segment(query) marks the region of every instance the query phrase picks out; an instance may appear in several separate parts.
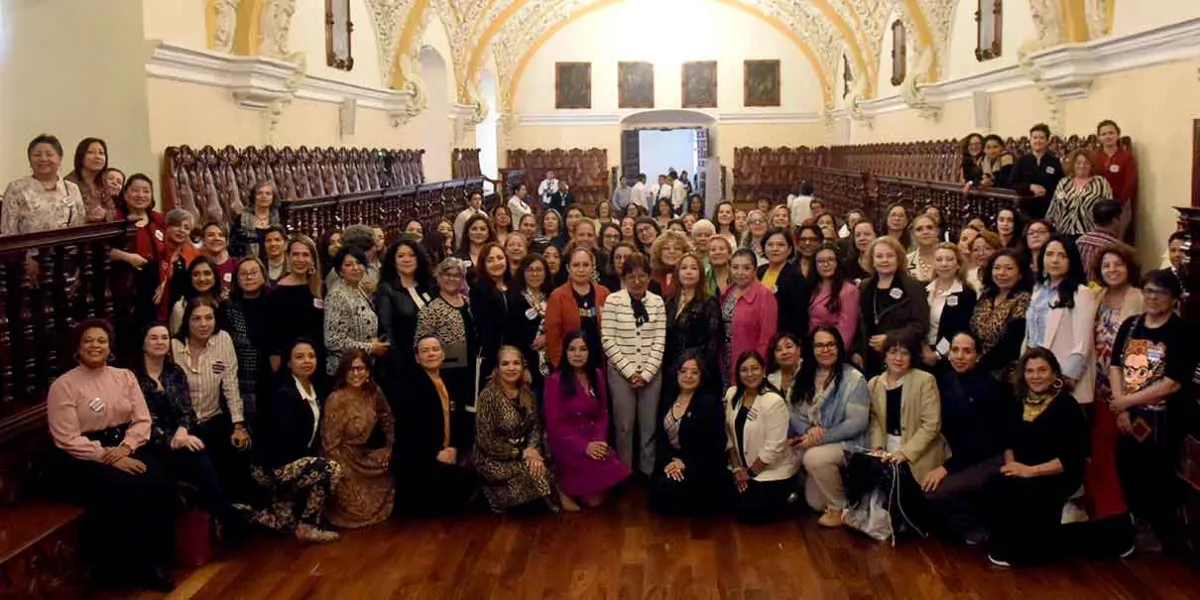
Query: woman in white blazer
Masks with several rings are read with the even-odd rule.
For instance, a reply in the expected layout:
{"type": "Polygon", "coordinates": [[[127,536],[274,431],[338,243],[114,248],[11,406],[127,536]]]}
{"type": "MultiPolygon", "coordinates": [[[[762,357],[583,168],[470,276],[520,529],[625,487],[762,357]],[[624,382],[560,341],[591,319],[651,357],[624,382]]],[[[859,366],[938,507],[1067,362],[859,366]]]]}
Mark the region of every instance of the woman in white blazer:
{"type": "Polygon", "coordinates": [[[1027,348],[1044,347],[1052,352],[1061,365],[1064,377],[1073,385],[1073,395],[1080,404],[1093,403],[1096,378],[1095,322],[1097,311],[1095,295],[1087,286],[1086,270],[1074,242],[1067,237],[1055,235],[1043,246],[1039,262],[1042,266],[1040,279],[1036,286],[1027,312],[1026,333],[1022,355],[1027,348]]]}
{"type": "Polygon", "coordinates": [[[653,474],[655,462],[655,436],[661,389],[660,370],[666,345],[666,323],[665,304],[661,297],[648,291],[650,279],[649,269],[642,255],[633,254],[622,265],[621,273],[624,289],[610,294],[604,304],[601,325],[601,340],[608,362],[608,385],[612,401],[617,453],[622,462],[648,476],[653,474]],[[635,456],[633,435],[635,424],[639,425],[638,451],[635,456]]]}
{"type": "Polygon", "coordinates": [[[766,381],[765,360],[753,349],[738,356],[736,363],[737,383],[727,391],[724,399],[727,431],[727,448],[733,476],[736,516],[741,523],[766,523],[784,514],[793,486],[792,479],[798,471],[799,461],[788,443],[789,411],[783,397],[766,381]]]}

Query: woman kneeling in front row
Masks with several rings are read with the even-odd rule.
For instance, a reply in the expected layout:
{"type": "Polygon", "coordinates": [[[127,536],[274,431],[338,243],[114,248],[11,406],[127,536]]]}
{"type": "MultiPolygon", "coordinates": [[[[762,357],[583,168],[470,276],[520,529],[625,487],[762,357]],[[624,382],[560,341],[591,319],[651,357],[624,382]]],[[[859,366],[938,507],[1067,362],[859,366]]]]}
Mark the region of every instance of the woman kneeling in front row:
{"type": "Polygon", "coordinates": [[[484,483],[483,490],[492,510],[497,513],[528,505],[532,508],[555,508],[551,501],[552,483],[542,452],[542,432],[535,397],[524,380],[525,372],[522,353],[514,346],[500,346],[494,375],[476,402],[476,437],[474,449],[475,466],[484,483]]]}
{"type": "Polygon", "coordinates": [[[736,361],[737,384],[728,390],[725,397],[726,424],[728,433],[727,450],[732,472],[734,487],[734,504],[738,520],[743,523],[764,523],[774,520],[784,513],[792,487],[791,478],[797,473],[798,461],[787,440],[789,417],[787,405],[777,391],[766,382],[764,358],[752,349],[741,354],[736,361]]]}
{"type": "Polygon", "coordinates": [[[318,434],[322,404],[312,380],[318,364],[316,347],[308,340],[298,339],[292,343],[286,354],[286,371],[282,371],[269,401],[261,409],[254,448],[255,457],[251,472],[254,479],[271,492],[271,508],[254,511],[251,516],[252,521],[274,530],[294,534],[297,539],[307,542],[326,542],[336,540],[339,534],[320,527],[326,503],[341,474],[339,463],[320,457],[317,450],[318,434]]]}
{"type": "Polygon", "coordinates": [[[710,379],[719,377],[718,373],[706,373],[704,355],[694,351],[684,356],[676,374],[676,397],[665,397],[659,408],[655,473],[651,477],[650,508],[664,514],[692,514],[705,512],[716,508],[714,500],[721,497],[727,481],[724,452],[726,445],[725,416],[718,398],[702,384],[710,379]]]}

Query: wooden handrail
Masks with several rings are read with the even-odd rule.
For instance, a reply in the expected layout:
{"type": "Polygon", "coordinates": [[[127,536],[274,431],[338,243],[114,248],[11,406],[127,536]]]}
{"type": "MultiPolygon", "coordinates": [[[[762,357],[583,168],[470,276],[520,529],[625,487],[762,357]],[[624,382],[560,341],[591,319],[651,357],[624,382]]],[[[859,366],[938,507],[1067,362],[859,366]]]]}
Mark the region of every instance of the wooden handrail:
{"type": "Polygon", "coordinates": [[[133,228],[132,223],[125,221],[113,221],[18,235],[0,236],[0,253],[27,251],[41,247],[59,245],[69,243],[84,243],[108,239],[119,239],[132,232],[133,228]]]}

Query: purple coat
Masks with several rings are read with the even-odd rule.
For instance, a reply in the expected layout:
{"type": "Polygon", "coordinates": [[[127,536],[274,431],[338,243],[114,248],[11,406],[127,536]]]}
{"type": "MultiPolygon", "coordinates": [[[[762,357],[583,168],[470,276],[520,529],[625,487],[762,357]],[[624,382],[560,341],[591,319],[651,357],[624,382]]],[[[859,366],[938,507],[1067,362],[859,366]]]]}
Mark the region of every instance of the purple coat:
{"type": "Polygon", "coordinates": [[[570,496],[586,496],[604,492],[624,480],[631,472],[612,450],[604,459],[598,460],[588,457],[586,449],[591,441],[607,441],[609,421],[606,388],[603,374],[598,371],[596,376],[597,388],[595,396],[585,393],[581,385],[575,385],[575,394],[564,396],[560,382],[563,374],[560,370],[546,379],[543,406],[547,438],[554,474],[563,492],[570,496]]]}

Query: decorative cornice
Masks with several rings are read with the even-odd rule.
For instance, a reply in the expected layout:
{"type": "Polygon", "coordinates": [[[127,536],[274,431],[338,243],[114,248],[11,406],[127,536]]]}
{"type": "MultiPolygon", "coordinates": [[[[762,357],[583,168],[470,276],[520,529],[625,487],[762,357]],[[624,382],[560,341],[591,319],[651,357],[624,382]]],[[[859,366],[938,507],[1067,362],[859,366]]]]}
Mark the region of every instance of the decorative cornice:
{"type": "MultiPolygon", "coordinates": [[[[627,113],[609,113],[605,114],[589,113],[559,113],[519,115],[516,123],[523,126],[578,126],[619,125],[628,116],[639,114],[635,111],[627,113]]],[[[821,122],[821,114],[817,112],[762,112],[718,113],[704,112],[718,123],[740,124],[747,123],[779,124],[816,123],[821,122]]]]}
{"type": "Polygon", "coordinates": [[[340,104],[346,100],[355,99],[360,107],[397,113],[404,112],[412,93],[406,91],[375,88],[304,74],[303,67],[293,62],[267,57],[252,57],[226,54],[180,46],[158,40],[146,66],[146,72],[149,77],[228,89],[241,107],[264,110],[274,103],[289,97],[327,103],[340,104]]]}
{"type": "Polygon", "coordinates": [[[810,123],[818,123],[822,121],[821,113],[815,112],[782,113],[774,112],[757,112],[723,113],[716,116],[719,123],[758,123],[781,124],[810,123]]]}
{"type": "MultiPolygon", "coordinates": [[[[1095,78],[1129,70],[1200,57],[1200,17],[1135,34],[1080,43],[1064,44],[1030,52],[1027,58],[1035,72],[1039,73],[1043,83],[1059,101],[1086,97],[1095,78]]],[[[998,93],[1038,85],[1019,67],[1015,65],[955,79],[918,86],[929,104],[936,106],[968,98],[975,92],[998,93]]],[[[901,95],[861,101],[857,105],[868,118],[909,108],[901,95]]],[[[834,118],[848,118],[847,110],[832,111],[834,118]]]]}
{"type": "Polygon", "coordinates": [[[552,114],[518,115],[518,124],[524,126],[542,126],[549,125],[553,126],[570,125],[616,125],[620,123],[622,116],[617,114],[575,113],[552,114]]]}

